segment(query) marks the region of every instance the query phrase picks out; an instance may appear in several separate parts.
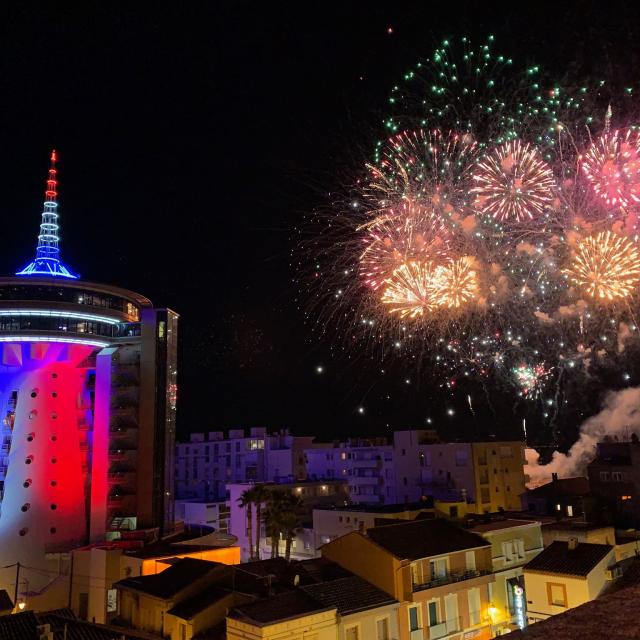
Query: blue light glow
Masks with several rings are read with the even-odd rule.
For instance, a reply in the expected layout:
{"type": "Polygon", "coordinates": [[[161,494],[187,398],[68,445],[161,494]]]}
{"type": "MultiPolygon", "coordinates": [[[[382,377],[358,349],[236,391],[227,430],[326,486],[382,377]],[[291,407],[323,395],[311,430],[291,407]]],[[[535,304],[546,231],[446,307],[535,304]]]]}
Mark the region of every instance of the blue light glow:
{"type": "Polygon", "coordinates": [[[110,317],[98,315],[69,311],[37,310],[13,309],[0,309],[0,316],[6,316],[21,317],[25,316],[34,317],[57,317],[100,322],[113,325],[120,324],[121,321],[110,317]]]}

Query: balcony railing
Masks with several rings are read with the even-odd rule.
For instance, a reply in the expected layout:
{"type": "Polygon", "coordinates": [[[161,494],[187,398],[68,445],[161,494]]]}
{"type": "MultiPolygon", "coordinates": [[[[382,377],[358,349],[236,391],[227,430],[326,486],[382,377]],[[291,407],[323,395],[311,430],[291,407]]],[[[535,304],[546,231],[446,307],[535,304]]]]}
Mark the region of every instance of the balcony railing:
{"type": "Polygon", "coordinates": [[[491,575],[492,571],[482,569],[480,570],[467,570],[460,572],[455,572],[449,573],[443,576],[434,577],[427,582],[418,584],[414,583],[413,586],[413,591],[420,591],[437,587],[444,585],[471,579],[483,576],[491,575]]]}

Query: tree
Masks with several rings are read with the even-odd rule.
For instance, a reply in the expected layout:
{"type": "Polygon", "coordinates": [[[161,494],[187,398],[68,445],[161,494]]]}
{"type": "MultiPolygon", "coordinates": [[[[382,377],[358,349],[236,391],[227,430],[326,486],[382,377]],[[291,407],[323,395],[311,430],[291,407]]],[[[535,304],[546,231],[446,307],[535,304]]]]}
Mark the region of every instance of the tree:
{"type": "MultiPolygon", "coordinates": [[[[246,510],[247,522],[247,535],[249,542],[250,561],[254,559],[253,536],[253,515],[252,508],[255,503],[255,487],[251,487],[243,492],[238,500],[239,506],[246,510]]],[[[258,523],[258,530],[260,528],[258,523]]]]}
{"type": "Polygon", "coordinates": [[[300,531],[302,523],[301,511],[304,504],[301,498],[288,494],[284,501],[281,517],[281,524],[285,540],[285,560],[288,561],[290,560],[292,542],[295,535],[300,531]]]}
{"type": "Polygon", "coordinates": [[[261,527],[263,520],[262,505],[268,501],[271,493],[263,484],[254,485],[253,492],[253,500],[256,506],[255,551],[254,557],[258,560],[260,559],[260,547],[261,527]]]}
{"type": "Polygon", "coordinates": [[[269,496],[264,514],[266,533],[271,539],[271,558],[279,557],[279,539],[283,529],[283,519],[284,507],[287,495],[285,492],[279,489],[274,489],[269,492],[269,496]]]}

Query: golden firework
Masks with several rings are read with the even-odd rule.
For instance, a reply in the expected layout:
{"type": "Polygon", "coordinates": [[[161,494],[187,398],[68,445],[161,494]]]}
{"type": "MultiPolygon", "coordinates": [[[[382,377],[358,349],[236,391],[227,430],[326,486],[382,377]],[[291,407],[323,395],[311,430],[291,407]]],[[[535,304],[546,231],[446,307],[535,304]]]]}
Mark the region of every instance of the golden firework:
{"type": "Polygon", "coordinates": [[[477,297],[479,287],[477,275],[472,258],[466,256],[452,261],[448,265],[437,269],[434,285],[435,290],[434,295],[438,306],[449,308],[461,308],[477,297]]]}
{"type": "Polygon", "coordinates": [[[640,255],[635,244],[625,237],[610,231],[604,231],[581,240],[576,250],[571,265],[565,272],[571,282],[579,287],[590,296],[602,302],[608,302],[627,298],[635,292],[640,282],[640,255]]]}
{"type": "Polygon", "coordinates": [[[388,306],[389,313],[398,315],[402,318],[414,319],[434,310],[437,305],[435,298],[435,289],[436,269],[431,261],[422,262],[412,261],[403,264],[394,270],[391,276],[385,280],[385,288],[381,298],[382,303],[388,306]]]}

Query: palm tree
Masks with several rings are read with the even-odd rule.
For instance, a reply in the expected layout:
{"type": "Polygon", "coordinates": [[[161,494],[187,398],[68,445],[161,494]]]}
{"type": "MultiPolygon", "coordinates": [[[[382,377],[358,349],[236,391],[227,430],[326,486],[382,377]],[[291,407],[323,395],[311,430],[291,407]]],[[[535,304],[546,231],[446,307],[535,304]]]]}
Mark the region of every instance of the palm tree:
{"type": "Polygon", "coordinates": [[[239,507],[246,509],[247,523],[247,535],[249,542],[250,561],[254,559],[253,536],[253,515],[252,508],[255,502],[255,485],[250,488],[245,490],[238,499],[239,507]]]}
{"type": "Polygon", "coordinates": [[[279,540],[283,527],[282,519],[283,513],[283,508],[287,494],[280,489],[270,490],[264,516],[267,535],[271,538],[271,558],[279,557],[279,540]]]}
{"type": "Polygon", "coordinates": [[[301,510],[304,504],[301,498],[290,494],[285,497],[281,519],[281,523],[285,539],[285,560],[290,561],[291,548],[294,536],[298,533],[302,525],[301,510]]]}
{"type": "Polygon", "coordinates": [[[253,492],[253,500],[256,506],[256,519],[255,542],[255,559],[260,559],[260,549],[261,527],[263,520],[262,505],[267,502],[270,496],[270,491],[262,484],[254,485],[253,492]]]}

